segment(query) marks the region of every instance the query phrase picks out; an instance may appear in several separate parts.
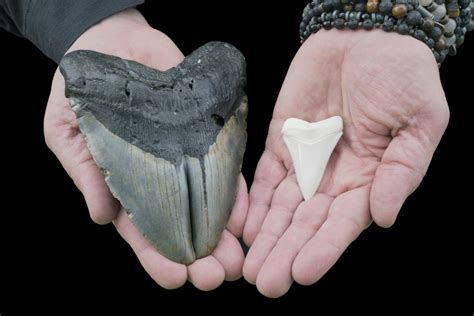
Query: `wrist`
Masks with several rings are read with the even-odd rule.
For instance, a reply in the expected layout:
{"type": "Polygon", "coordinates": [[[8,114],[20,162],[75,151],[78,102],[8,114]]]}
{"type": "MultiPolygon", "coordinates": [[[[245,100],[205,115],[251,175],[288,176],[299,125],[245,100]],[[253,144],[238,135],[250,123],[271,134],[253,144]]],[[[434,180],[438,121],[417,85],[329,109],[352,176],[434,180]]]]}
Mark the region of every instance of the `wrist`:
{"type": "Polygon", "coordinates": [[[316,63],[327,64],[338,64],[344,67],[349,65],[358,64],[359,68],[363,64],[380,64],[383,68],[392,69],[395,73],[401,70],[418,69],[417,66],[422,65],[427,69],[435,69],[437,73],[438,67],[431,51],[428,47],[421,42],[409,36],[405,36],[394,33],[388,33],[381,30],[375,30],[368,32],[362,30],[354,31],[341,31],[334,29],[329,31],[323,30],[312,35],[305,41],[301,48],[300,52],[306,60],[312,60],[316,63]]]}

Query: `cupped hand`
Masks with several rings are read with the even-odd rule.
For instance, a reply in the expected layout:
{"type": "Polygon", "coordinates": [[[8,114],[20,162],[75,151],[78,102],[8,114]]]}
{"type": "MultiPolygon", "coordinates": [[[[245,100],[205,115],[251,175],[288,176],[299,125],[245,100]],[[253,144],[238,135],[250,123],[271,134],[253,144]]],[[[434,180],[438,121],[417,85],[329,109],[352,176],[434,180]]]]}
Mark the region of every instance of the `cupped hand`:
{"type": "Polygon", "coordinates": [[[308,39],[294,58],[280,93],[269,129],[265,150],[258,165],[249,197],[250,205],[243,236],[246,243],[251,246],[244,264],[244,277],[250,282],[256,284],[260,292],[269,297],[278,297],[287,292],[293,281],[308,286],[319,280],[339,258],[344,251],[372,221],[383,227],[392,226],[406,198],[418,187],[427,170],[433,154],[447,126],[449,111],[439,76],[438,68],[430,50],[422,43],[410,37],[376,30],[370,31],[320,31],[308,39]],[[281,129],[286,119],[294,117],[313,122],[337,115],[344,119],[344,134],[330,160],[317,194],[310,200],[304,201],[299,190],[291,157],[282,139],[281,129]]]}
{"type": "MultiPolygon", "coordinates": [[[[96,165],[87,148],[76,121],[76,117],[64,95],[64,79],[57,70],[53,80],[44,120],[44,132],[47,145],[52,150],[74,182],[83,194],[92,219],[99,224],[106,224],[113,221],[119,233],[130,245],[147,272],[162,287],[170,289],[180,287],[189,279],[198,289],[209,290],[217,287],[225,280],[234,280],[240,278],[244,259],[243,252],[237,238],[241,236],[248,206],[247,188],[242,176],[236,201],[229,222],[220,242],[212,255],[198,260],[188,267],[171,261],[159,254],[131,223],[125,211],[113,197],[104,180],[104,176],[96,165]]],[[[105,19],[88,30],[78,38],[69,50],[89,49],[135,61],[160,70],[166,70],[177,65],[183,60],[184,56],[172,41],[164,34],[150,27],[140,13],[134,9],[129,9],[105,19]]]]}

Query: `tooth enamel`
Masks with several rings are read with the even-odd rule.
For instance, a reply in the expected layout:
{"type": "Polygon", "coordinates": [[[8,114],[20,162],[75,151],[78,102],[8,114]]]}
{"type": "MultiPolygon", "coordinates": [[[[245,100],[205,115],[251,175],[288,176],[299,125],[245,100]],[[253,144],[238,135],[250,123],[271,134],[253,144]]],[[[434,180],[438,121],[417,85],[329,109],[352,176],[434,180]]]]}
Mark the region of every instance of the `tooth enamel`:
{"type": "Polygon", "coordinates": [[[342,135],[343,125],[342,117],[336,116],[319,122],[311,123],[295,118],[291,118],[285,121],[282,129],[283,139],[290,153],[293,163],[299,187],[302,194],[305,200],[312,198],[317,191],[324,175],[325,169],[333,151],[342,135]]]}
{"type": "Polygon", "coordinates": [[[231,46],[220,43],[209,43],[188,57],[177,67],[164,72],[151,69],[137,63],[89,51],[77,51],[66,56],[61,63],[60,68],[66,80],[66,91],[89,150],[98,166],[104,171],[106,182],[114,195],[128,212],[133,223],[159,252],[173,261],[189,264],[197,259],[211,254],[218,242],[226,224],[233,206],[246,142],[246,122],[247,102],[243,89],[245,82],[245,62],[241,53],[231,46]]]}

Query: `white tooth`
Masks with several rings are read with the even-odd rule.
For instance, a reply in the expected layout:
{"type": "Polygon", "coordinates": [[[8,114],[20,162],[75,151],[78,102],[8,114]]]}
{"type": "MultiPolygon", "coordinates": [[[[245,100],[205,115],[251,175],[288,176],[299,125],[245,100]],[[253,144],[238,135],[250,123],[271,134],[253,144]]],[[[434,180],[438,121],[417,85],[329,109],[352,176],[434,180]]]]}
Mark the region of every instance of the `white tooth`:
{"type": "Polygon", "coordinates": [[[285,121],[282,130],[283,138],[292,158],[300,190],[305,200],[312,198],[317,191],[332,153],[343,133],[343,122],[341,116],[335,116],[313,124],[300,119],[292,118],[285,121]]]}

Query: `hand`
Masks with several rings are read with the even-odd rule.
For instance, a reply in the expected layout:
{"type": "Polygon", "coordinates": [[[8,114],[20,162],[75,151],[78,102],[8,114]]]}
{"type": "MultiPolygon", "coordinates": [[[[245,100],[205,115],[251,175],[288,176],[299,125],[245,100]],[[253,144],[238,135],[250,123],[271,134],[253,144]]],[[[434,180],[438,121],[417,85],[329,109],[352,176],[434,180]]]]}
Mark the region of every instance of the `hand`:
{"type": "Polygon", "coordinates": [[[370,32],[360,31],[355,32],[331,30],[320,32],[310,37],[301,48],[294,59],[280,93],[270,126],[265,150],[258,165],[250,194],[250,208],[244,231],[244,241],[251,246],[244,264],[244,276],[250,282],[256,284],[260,292],[269,297],[277,297],[287,292],[294,280],[303,285],[313,284],[325,274],[357,236],[374,221],[380,226],[388,227],[393,224],[404,201],[418,186],[427,170],[433,154],[447,126],[449,111],[439,77],[437,66],[430,50],[422,43],[410,37],[376,30],[370,32]],[[286,119],[294,117],[314,122],[337,115],[344,119],[344,134],[333,154],[317,194],[305,203],[298,187],[292,161],[281,136],[281,129],[286,119]]]}
{"type": "MultiPolygon", "coordinates": [[[[244,257],[243,252],[237,239],[242,233],[248,205],[247,187],[242,176],[236,202],[228,225],[218,246],[212,255],[197,261],[188,267],[173,262],[160,255],[131,223],[125,211],[113,197],[104,181],[104,177],[94,162],[86,146],[77,124],[75,115],[64,95],[64,79],[57,70],[53,81],[44,121],[44,128],[46,143],[55,154],[84,196],[92,219],[99,224],[106,224],[113,221],[122,237],[130,244],[145,269],[155,281],[163,287],[168,289],[180,287],[189,279],[198,289],[209,290],[220,285],[225,280],[234,280],[240,278],[244,257]]],[[[69,51],[84,49],[89,49],[137,61],[160,70],[165,70],[177,65],[183,60],[184,56],[171,40],[162,33],[150,27],[138,11],[129,9],[104,20],[91,28],[78,38],[69,51]]]]}

